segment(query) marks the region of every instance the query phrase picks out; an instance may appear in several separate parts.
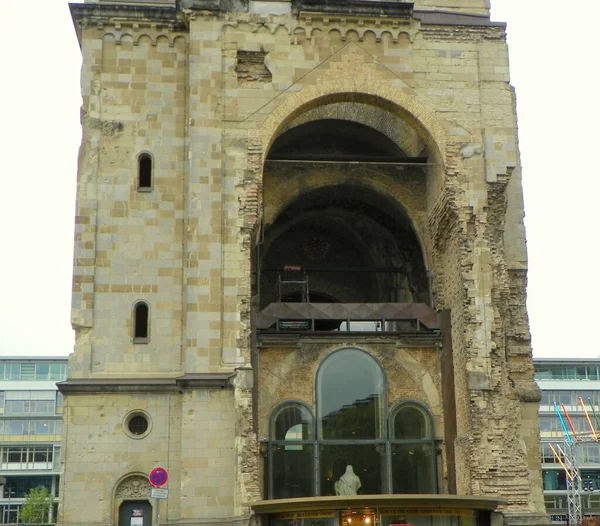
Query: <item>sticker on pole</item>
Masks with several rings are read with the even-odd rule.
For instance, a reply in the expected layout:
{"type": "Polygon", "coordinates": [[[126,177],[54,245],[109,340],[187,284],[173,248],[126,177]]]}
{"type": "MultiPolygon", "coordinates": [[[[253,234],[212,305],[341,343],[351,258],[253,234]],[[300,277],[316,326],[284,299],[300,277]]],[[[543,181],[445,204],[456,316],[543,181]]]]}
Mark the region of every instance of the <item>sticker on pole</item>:
{"type": "Polygon", "coordinates": [[[168,480],[168,476],[167,472],[164,468],[158,467],[151,470],[148,476],[150,482],[153,486],[158,487],[163,486],[168,480]]]}

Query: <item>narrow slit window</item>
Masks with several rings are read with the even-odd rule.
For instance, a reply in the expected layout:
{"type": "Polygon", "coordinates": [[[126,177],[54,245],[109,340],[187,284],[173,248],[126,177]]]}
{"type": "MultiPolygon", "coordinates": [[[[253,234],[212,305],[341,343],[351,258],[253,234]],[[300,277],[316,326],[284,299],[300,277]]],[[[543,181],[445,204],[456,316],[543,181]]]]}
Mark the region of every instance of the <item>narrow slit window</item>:
{"type": "Polygon", "coordinates": [[[144,342],[148,340],[149,336],[149,306],[144,302],[138,302],[134,308],[134,342],[144,342]]]}
{"type": "Polygon", "coordinates": [[[150,190],[152,187],[152,159],[150,155],[146,153],[141,153],[138,158],[138,190],[150,190]]]}

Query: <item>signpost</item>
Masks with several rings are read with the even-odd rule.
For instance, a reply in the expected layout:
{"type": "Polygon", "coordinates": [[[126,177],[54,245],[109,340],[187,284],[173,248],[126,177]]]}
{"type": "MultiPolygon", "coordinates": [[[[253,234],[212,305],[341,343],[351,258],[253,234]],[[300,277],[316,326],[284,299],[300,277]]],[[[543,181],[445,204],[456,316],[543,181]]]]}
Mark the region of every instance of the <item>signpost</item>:
{"type": "Polygon", "coordinates": [[[150,471],[149,476],[149,480],[152,485],[156,487],[164,486],[168,480],[168,474],[165,469],[160,467],[156,467],[150,471]]]}
{"type": "Polygon", "coordinates": [[[152,488],[151,491],[151,497],[157,499],[167,499],[168,497],[168,489],[158,488],[152,488]]]}
{"type": "Polygon", "coordinates": [[[156,467],[151,470],[148,476],[150,483],[154,486],[151,491],[151,497],[155,498],[156,514],[156,526],[159,526],[160,522],[160,512],[159,507],[160,503],[160,499],[168,499],[168,490],[160,487],[167,483],[168,479],[168,473],[163,467],[156,467]]]}

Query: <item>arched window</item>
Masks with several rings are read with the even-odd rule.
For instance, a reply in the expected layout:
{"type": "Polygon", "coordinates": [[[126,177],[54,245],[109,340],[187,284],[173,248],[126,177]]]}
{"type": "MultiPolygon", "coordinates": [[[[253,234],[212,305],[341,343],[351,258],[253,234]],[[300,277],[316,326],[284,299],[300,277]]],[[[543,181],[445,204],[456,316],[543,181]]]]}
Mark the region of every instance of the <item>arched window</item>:
{"type": "Polygon", "coordinates": [[[385,420],[386,414],[385,381],[383,372],[377,361],[364,351],[350,348],[332,353],[321,365],[317,375],[316,390],[320,472],[319,477],[320,495],[336,495],[340,490],[334,486],[350,465],[361,482],[360,493],[367,494],[387,493],[386,460],[386,429],[385,420]]]}
{"type": "Polygon", "coordinates": [[[405,402],[397,405],[392,411],[390,417],[391,466],[392,492],[398,494],[412,494],[437,493],[435,466],[435,451],[431,417],[427,409],[419,403],[413,402],[405,402]],[[406,476],[408,472],[411,476],[406,476]]]}
{"type": "Polygon", "coordinates": [[[134,343],[147,343],[149,340],[149,307],[147,303],[143,301],[139,301],[134,305],[133,314],[133,339],[134,343]]]}
{"type": "Polygon", "coordinates": [[[312,414],[306,406],[296,402],[288,402],[277,407],[272,414],[270,425],[271,450],[270,457],[272,468],[270,472],[270,498],[285,498],[314,496],[314,451],[313,436],[314,424],[312,414]]]}
{"type": "Polygon", "coordinates": [[[138,157],[138,191],[150,191],[152,188],[152,158],[150,154],[146,153],[141,153],[138,157]]]}
{"type": "Polygon", "coordinates": [[[432,418],[427,408],[419,402],[403,402],[396,405],[388,415],[386,396],[386,381],[382,368],[374,358],[360,349],[346,348],[331,353],[320,365],[315,381],[316,423],[308,407],[298,402],[284,402],[273,410],[270,422],[268,495],[271,499],[296,497],[396,493],[436,493],[435,446],[432,418]]]}

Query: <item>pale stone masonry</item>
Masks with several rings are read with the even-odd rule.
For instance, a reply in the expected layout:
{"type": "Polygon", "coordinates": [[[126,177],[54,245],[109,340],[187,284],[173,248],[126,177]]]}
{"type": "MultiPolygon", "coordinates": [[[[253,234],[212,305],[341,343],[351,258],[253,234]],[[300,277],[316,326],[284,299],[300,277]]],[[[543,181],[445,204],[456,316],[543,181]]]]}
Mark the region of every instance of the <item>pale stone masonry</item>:
{"type": "Polygon", "coordinates": [[[316,413],[319,365],[340,348],[359,348],[381,364],[386,378],[386,408],[410,399],[427,408],[436,437],[436,493],[498,498],[506,524],[542,524],[546,522],[539,469],[538,390],[534,383],[525,299],[527,266],[514,94],[510,85],[504,24],[489,21],[489,0],[418,0],[410,2],[366,0],[180,0],[101,1],[70,5],[82,51],[83,137],[79,160],[72,321],[77,337],[68,380],[60,387],[65,395],[64,475],[61,479],[60,525],[118,524],[122,504],[148,499],[147,472],[158,465],[169,470],[169,498],[160,502],[160,521],[165,524],[245,524],[259,520],[250,504],[269,498],[273,477],[265,457],[273,410],[290,399],[316,413]],[[259,327],[258,315],[268,304],[295,301],[276,299],[276,272],[288,259],[315,268],[310,292],[333,304],[426,304],[440,315],[441,329],[425,336],[347,332],[344,337],[294,333],[294,341],[268,334],[274,326],[259,327]],[[335,130],[372,152],[352,164],[329,159],[337,150],[304,130],[335,130]],[[327,265],[377,269],[373,277],[342,278],[322,272],[327,265]],[[138,178],[142,153],[151,156],[151,185],[141,189],[138,178]],[[148,305],[147,336],[139,338],[136,304],[148,305]],[[137,435],[127,428],[135,415],[144,417],[150,427],[137,435]],[[313,161],[294,156],[304,146],[313,161]]]}

